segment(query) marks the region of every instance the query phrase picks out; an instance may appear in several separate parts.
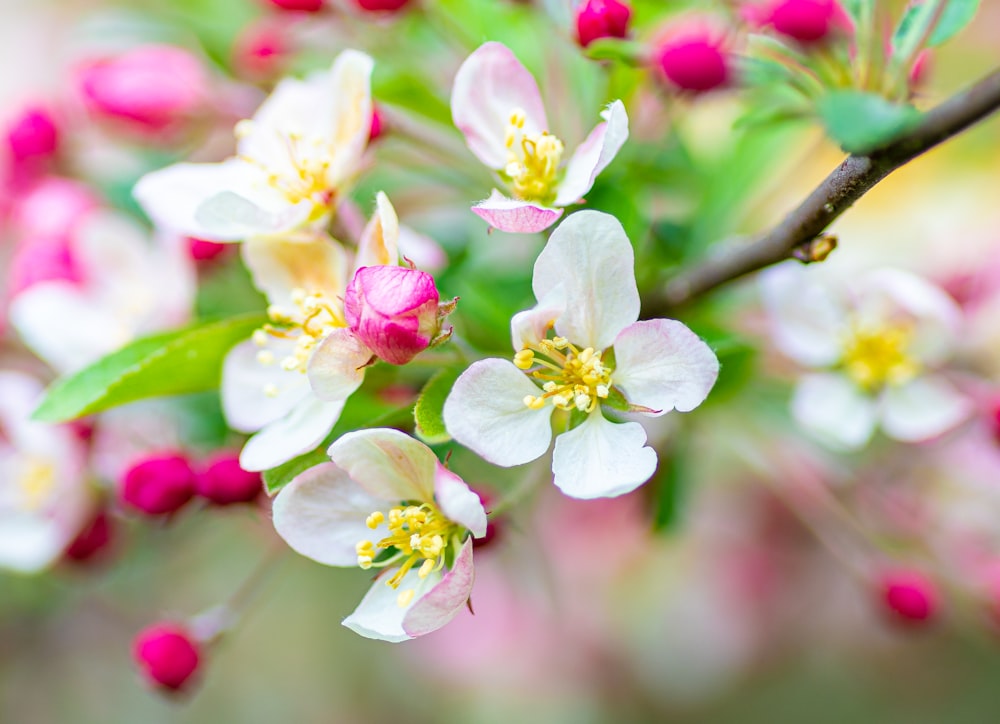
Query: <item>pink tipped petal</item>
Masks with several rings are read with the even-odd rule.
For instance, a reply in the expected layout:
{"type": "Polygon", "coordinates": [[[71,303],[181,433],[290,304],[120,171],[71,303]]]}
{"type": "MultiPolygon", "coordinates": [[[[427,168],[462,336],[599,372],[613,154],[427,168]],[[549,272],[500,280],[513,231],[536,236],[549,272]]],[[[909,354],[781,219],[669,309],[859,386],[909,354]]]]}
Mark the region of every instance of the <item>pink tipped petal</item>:
{"type": "Polygon", "coordinates": [[[316,448],[330,432],[339,417],[344,406],[343,402],[324,402],[310,396],[294,408],[287,416],[269,424],[249,439],[240,454],[240,466],[247,471],[261,471],[273,468],[316,448]]]}
{"type": "Polygon", "coordinates": [[[556,321],[556,332],[579,346],[601,350],[611,345],[618,334],[639,317],[640,301],[635,279],[633,249],[620,222],[612,215],[585,209],[571,215],[553,232],[535,264],[532,285],[536,298],[541,300],[560,285],[565,287],[566,312],[556,321]]]}
{"type": "Polygon", "coordinates": [[[468,148],[488,167],[495,170],[503,169],[507,162],[505,135],[512,111],[522,110],[526,117],[524,134],[533,134],[549,130],[542,99],[534,78],[507,47],[497,42],[488,42],[472,53],[463,63],[455,77],[451,103],[453,121],[465,137],[468,148]]]}
{"type": "Polygon", "coordinates": [[[299,235],[265,236],[251,237],[242,246],[241,251],[244,262],[252,277],[254,285],[266,295],[269,303],[287,307],[294,289],[301,289],[310,294],[321,293],[330,298],[342,297],[346,285],[347,265],[346,254],[340,245],[324,234],[303,234],[299,235]]]}
{"type": "Polygon", "coordinates": [[[274,501],[272,514],[275,530],[295,551],[320,563],[333,566],[357,566],[356,546],[360,541],[372,539],[376,534],[368,528],[365,522],[368,515],[384,506],[384,501],[370,495],[357,485],[345,472],[332,463],[323,463],[301,473],[279,492],[274,501]]]}
{"type": "Polygon", "coordinates": [[[307,365],[307,372],[309,384],[316,396],[325,401],[346,400],[361,384],[364,378],[365,367],[371,358],[372,352],[354,333],[347,329],[336,329],[326,337],[314,351],[307,365]]]}
{"type": "Polygon", "coordinates": [[[330,457],[338,466],[347,471],[356,482],[371,494],[390,502],[415,500],[428,501],[433,500],[437,458],[427,446],[397,429],[377,428],[351,432],[339,438],[329,449],[330,457]]]}
{"type": "Polygon", "coordinates": [[[515,314],[511,321],[512,343],[515,350],[520,350],[528,345],[537,344],[541,339],[545,338],[547,330],[554,325],[556,320],[565,313],[566,306],[565,299],[565,290],[561,285],[550,291],[534,308],[515,314]]]}
{"type": "Polygon", "coordinates": [[[809,366],[820,367],[834,364],[841,357],[847,310],[839,302],[832,291],[798,262],[790,261],[762,271],[759,278],[761,293],[771,324],[774,341],[781,351],[796,361],[809,366]]]}
{"type": "Polygon", "coordinates": [[[381,191],[376,194],[376,210],[363,232],[358,247],[355,265],[355,269],[368,266],[387,265],[397,265],[399,257],[398,243],[400,235],[400,229],[397,216],[393,206],[386,195],[381,191]]]}
{"type": "MultiPolygon", "coordinates": [[[[310,395],[306,377],[299,372],[284,370],[277,362],[266,365],[261,364],[256,357],[260,349],[250,340],[234,346],[227,355],[223,363],[221,390],[222,409],[228,425],[237,431],[247,433],[254,432],[286,415],[310,395]]],[[[275,340],[269,348],[278,360],[294,351],[291,342],[275,340]]]]}
{"type": "Polygon", "coordinates": [[[553,457],[554,482],[567,496],[583,499],[614,497],[630,492],[648,480],[656,470],[657,456],[653,449],[645,446],[647,438],[645,430],[638,423],[630,422],[619,424],[606,420],[599,410],[591,414],[583,424],[557,437],[553,457]]]}
{"type": "Polygon", "coordinates": [[[543,231],[553,224],[563,213],[562,209],[554,209],[537,205],[531,202],[512,199],[504,196],[494,188],[489,198],[473,206],[471,210],[486,221],[492,227],[508,233],[535,233],[543,231]]]}
{"type": "Polygon", "coordinates": [[[577,148],[567,165],[564,177],[559,186],[554,205],[561,207],[575,203],[591,189],[596,178],[616,156],[629,136],[627,113],[621,100],[616,100],[600,113],[605,122],[596,126],[584,142],[577,148]]]}
{"type": "Polygon", "coordinates": [[[487,523],[487,516],[479,495],[469,489],[468,485],[458,476],[439,463],[436,467],[434,484],[435,488],[435,498],[441,510],[447,518],[468,528],[476,538],[486,535],[487,523]]]}
{"type": "Polygon", "coordinates": [[[715,383],[719,370],[719,362],[713,351],[687,327],[678,321],[665,319],[636,322],[623,330],[614,341],[616,368],[613,374],[613,383],[622,389],[628,402],[656,410],[658,415],[675,409],[682,412],[690,411],[702,403],[715,383]]]}
{"type": "Polygon", "coordinates": [[[793,418],[818,439],[834,449],[855,450],[865,446],[873,434],[876,423],[876,403],[846,378],[835,374],[814,374],[804,376],[798,384],[791,403],[793,418]]]}
{"type": "Polygon", "coordinates": [[[420,597],[410,606],[403,619],[402,628],[408,636],[415,638],[439,629],[451,621],[466,604],[471,594],[474,581],[473,554],[473,542],[470,537],[465,542],[457,555],[452,568],[427,593],[420,597]]]}
{"type": "Polygon", "coordinates": [[[881,420],[883,429],[888,436],[904,442],[918,442],[932,439],[955,427],[971,414],[973,407],[971,402],[942,377],[922,377],[902,386],[888,388],[882,397],[881,420]]]}
{"type": "Polygon", "coordinates": [[[541,410],[531,410],[523,402],[524,396],[541,394],[541,390],[508,360],[488,359],[475,362],[458,378],[445,404],[443,414],[447,430],[455,440],[494,464],[507,467],[523,464],[540,457],[548,449],[551,439],[550,420],[553,408],[548,404],[541,410]]]}
{"type": "Polygon", "coordinates": [[[411,570],[403,577],[398,589],[388,586],[385,581],[399,569],[390,568],[379,575],[354,612],[342,621],[343,625],[364,637],[396,643],[414,638],[404,630],[403,621],[408,612],[420,601],[418,597],[408,607],[398,606],[398,596],[401,591],[412,589],[419,591],[430,591],[442,578],[441,572],[433,572],[423,582],[418,576],[417,570],[411,570]]]}

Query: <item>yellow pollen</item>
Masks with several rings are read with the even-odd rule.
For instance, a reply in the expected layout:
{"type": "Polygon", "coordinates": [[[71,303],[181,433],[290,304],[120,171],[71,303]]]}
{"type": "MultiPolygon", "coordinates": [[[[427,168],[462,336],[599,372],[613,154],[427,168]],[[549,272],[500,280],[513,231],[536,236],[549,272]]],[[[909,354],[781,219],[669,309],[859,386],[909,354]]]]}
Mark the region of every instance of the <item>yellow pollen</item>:
{"type": "Polygon", "coordinates": [[[921,370],[921,364],[911,356],[909,349],[915,335],[911,325],[898,323],[881,326],[854,326],[845,342],[842,363],[847,375],[859,386],[871,392],[888,385],[901,385],[913,379],[921,370]]]}
{"type": "Polygon", "coordinates": [[[412,602],[415,596],[415,589],[408,589],[399,593],[397,600],[397,607],[404,608],[412,602]]]}
{"type": "Polygon", "coordinates": [[[376,529],[379,525],[385,521],[385,517],[383,513],[378,510],[367,517],[366,522],[366,526],[372,530],[376,529]]]}
{"type": "Polygon", "coordinates": [[[564,338],[553,337],[525,347],[514,356],[514,364],[539,383],[543,392],[541,396],[528,395],[523,398],[523,404],[531,409],[541,410],[549,400],[555,408],[563,410],[578,410],[587,414],[596,408],[600,400],[608,398],[612,382],[611,377],[612,369],[603,362],[601,352],[589,347],[581,350],[564,338]],[[529,358],[532,364],[524,365],[529,358]]]}
{"type": "Polygon", "coordinates": [[[54,466],[48,462],[34,457],[27,457],[22,460],[22,471],[16,482],[16,486],[22,497],[20,508],[27,511],[36,511],[43,507],[51,495],[55,487],[56,479],[54,466]]]}
{"type": "Polygon", "coordinates": [[[554,202],[559,167],[565,147],[560,139],[546,131],[539,133],[524,133],[526,119],[524,111],[516,108],[510,115],[505,133],[505,143],[507,150],[507,162],[502,172],[509,182],[512,191],[517,198],[527,201],[535,201],[547,204],[554,202]]]}

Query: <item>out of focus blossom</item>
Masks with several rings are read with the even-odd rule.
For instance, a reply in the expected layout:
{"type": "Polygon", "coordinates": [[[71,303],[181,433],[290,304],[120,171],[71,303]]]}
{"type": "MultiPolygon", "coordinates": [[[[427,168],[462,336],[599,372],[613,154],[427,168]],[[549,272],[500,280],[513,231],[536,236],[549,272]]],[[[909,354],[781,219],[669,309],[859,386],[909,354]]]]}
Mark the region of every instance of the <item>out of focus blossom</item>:
{"type": "Polygon", "coordinates": [[[79,91],[88,109],[95,114],[129,124],[144,132],[161,132],[173,130],[204,113],[210,97],[208,76],[199,59],[182,48],[165,45],[146,45],[134,48],[116,56],[97,58],[84,62],[79,69],[77,80],[79,91]]]}
{"type": "Polygon", "coordinates": [[[160,622],[144,629],[137,634],[133,642],[133,658],[144,678],[152,685],[170,691],[179,691],[190,685],[201,664],[202,656],[201,647],[190,631],[182,625],[170,622],[160,622]]]}
{"type": "Polygon", "coordinates": [[[664,32],[653,53],[653,63],[669,83],[680,90],[695,93],[707,92],[727,85],[731,82],[733,73],[732,62],[723,34],[716,28],[697,22],[685,22],[664,32]]]}
{"type": "Polygon", "coordinates": [[[620,0],[585,0],[576,9],[576,24],[577,40],[582,47],[586,47],[596,40],[604,38],[623,38],[627,35],[632,9],[629,4],[620,0]]]}
{"type": "Polygon", "coordinates": [[[455,78],[451,99],[452,117],[472,153],[497,175],[511,196],[494,189],[490,198],[473,206],[472,210],[493,227],[506,232],[529,233],[545,230],[562,215],[564,207],[577,203],[591,188],[597,176],[614,158],[628,137],[628,117],[621,101],[612,102],[600,115],[605,120],[596,126],[564,165],[563,158],[565,147],[562,140],[551,133],[539,89],[533,77],[508,48],[501,43],[490,42],[481,46],[464,61],[455,78]]]}
{"type": "Polygon", "coordinates": [[[0,371],[0,568],[25,573],[37,572],[56,562],[88,521],[93,505],[84,474],[84,451],[81,443],[68,427],[52,426],[32,421],[30,417],[42,396],[43,386],[32,377],[18,372],[0,371]]]}
{"type": "Polygon", "coordinates": [[[48,158],[55,154],[59,145],[59,129],[51,112],[40,106],[28,106],[10,122],[7,128],[6,137],[9,150],[15,162],[35,161],[48,158]]]}
{"type": "Polygon", "coordinates": [[[13,220],[16,234],[29,242],[42,237],[66,240],[77,230],[78,226],[90,213],[100,208],[100,199],[92,189],[79,181],[55,176],[49,176],[40,180],[18,198],[13,220]]]}
{"type": "Polygon", "coordinates": [[[899,620],[909,623],[921,623],[930,621],[937,613],[938,605],[938,595],[934,583],[922,573],[912,570],[898,570],[884,573],[880,580],[881,592],[885,605],[899,620]]]}
{"type": "Polygon", "coordinates": [[[799,363],[821,370],[801,377],[792,401],[792,414],[805,429],[834,448],[857,449],[866,445],[877,426],[894,439],[915,443],[936,437],[957,425],[971,413],[971,403],[937,369],[947,361],[955,344],[962,313],[949,296],[921,278],[899,270],[887,269],[869,272],[849,284],[831,285],[792,261],[766,271],[760,279],[776,346],[799,363]]]}
{"type": "Polygon", "coordinates": [[[251,119],[241,121],[236,125],[237,155],[220,163],[181,163],[146,175],[135,186],[134,195],[154,222],[166,229],[211,241],[236,241],[257,235],[288,233],[304,228],[319,229],[325,225],[340,199],[340,195],[358,173],[371,122],[370,77],[374,61],[359,51],[342,51],[328,72],[315,73],[305,80],[284,79],[251,119]]]}
{"type": "Polygon", "coordinates": [[[673,410],[690,411],[703,402],[717,379],[719,364],[714,352],[681,322],[664,319],[637,321],[640,302],[635,280],[633,249],[620,223],[612,216],[594,211],[574,213],[554,231],[535,263],[532,286],[539,305],[515,316],[511,323],[515,355],[512,362],[493,358],[474,363],[458,378],[444,408],[444,420],[452,437],[492,463],[504,466],[520,465],[543,455],[551,443],[553,413],[564,419],[581,418],[573,428],[557,436],[553,457],[554,483],[567,495],[580,498],[610,497],[629,492],[648,480],[658,464],[655,451],[646,445],[646,432],[638,422],[613,422],[602,413],[605,405],[656,417],[673,410]]]}
{"type": "Polygon", "coordinates": [[[252,80],[265,80],[280,75],[285,69],[292,50],[288,24],[264,20],[245,27],[235,42],[233,53],[233,64],[240,74],[252,80]]]}
{"type": "Polygon", "coordinates": [[[743,14],[753,24],[759,26],[771,26],[780,34],[804,44],[817,43],[826,40],[833,32],[849,32],[854,26],[848,15],[836,0],[773,0],[760,4],[748,4],[743,7],[743,14]]]}
{"type": "Polygon", "coordinates": [[[372,429],[347,433],[329,448],[332,463],[321,464],[300,475],[279,493],[273,507],[275,529],[297,552],[329,566],[355,566],[382,571],[356,610],[343,621],[344,625],[366,637],[396,642],[421,636],[444,626],[468,603],[473,583],[472,539],[486,534],[487,517],[479,498],[457,475],[445,469],[427,446],[395,429],[372,429]]]}
{"type": "Polygon", "coordinates": [[[66,548],[65,557],[77,563],[89,562],[94,560],[107,550],[114,540],[114,524],[106,509],[98,508],[84,526],[66,548]]]}

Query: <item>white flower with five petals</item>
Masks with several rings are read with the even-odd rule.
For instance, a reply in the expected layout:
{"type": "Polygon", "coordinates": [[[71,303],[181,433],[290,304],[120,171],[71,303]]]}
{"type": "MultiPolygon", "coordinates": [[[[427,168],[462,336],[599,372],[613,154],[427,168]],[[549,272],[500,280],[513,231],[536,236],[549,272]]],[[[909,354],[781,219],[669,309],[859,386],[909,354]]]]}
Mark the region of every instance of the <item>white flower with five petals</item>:
{"type": "Polygon", "coordinates": [[[328,449],[332,461],[307,470],[282,489],[274,501],[273,518],[276,531],[299,553],[327,565],[381,570],[379,576],[356,610],[342,622],[362,636],[395,642],[414,638],[438,629],[452,619],[469,600],[473,583],[472,538],[486,535],[487,517],[479,497],[459,477],[445,468],[427,446],[395,429],[369,429],[346,434],[328,449]]]}
{"type": "Polygon", "coordinates": [[[458,378],[444,406],[444,421],[453,438],[494,464],[513,467],[544,455],[551,442],[553,412],[567,419],[572,428],[556,438],[552,467],[555,483],[565,494],[579,498],[611,497],[629,492],[648,480],[656,468],[656,453],[646,445],[646,432],[638,422],[615,423],[603,416],[603,407],[619,399],[631,411],[655,417],[673,410],[688,412],[703,402],[717,379],[719,364],[714,352],[681,322],[664,319],[637,321],[641,303],[635,282],[633,250],[618,220],[596,210],[574,213],[554,231],[534,266],[533,289],[539,305],[512,318],[514,362],[492,358],[476,362],[458,378]]]}

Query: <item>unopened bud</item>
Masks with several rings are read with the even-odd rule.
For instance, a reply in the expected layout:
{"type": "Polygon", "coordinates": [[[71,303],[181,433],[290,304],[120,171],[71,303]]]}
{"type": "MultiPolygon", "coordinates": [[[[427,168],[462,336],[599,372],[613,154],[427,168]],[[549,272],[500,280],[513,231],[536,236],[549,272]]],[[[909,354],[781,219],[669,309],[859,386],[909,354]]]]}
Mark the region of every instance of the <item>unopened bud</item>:
{"type": "Polygon", "coordinates": [[[223,453],[212,459],[204,470],[196,478],[196,493],[219,506],[241,503],[247,503],[255,501],[263,490],[260,472],[247,472],[240,466],[237,454],[223,453]]]}
{"type": "Polygon", "coordinates": [[[147,458],[135,465],[126,472],[121,489],[122,500],[133,508],[148,515],[162,515],[176,512],[189,501],[195,492],[195,474],[187,460],[181,455],[165,455],[147,458]]]}
{"type": "Polygon", "coordinates": [[[932,581],[920,572],[911,570],[901,570],[884,573],[881,579],[882,596],[887,607],[899,620],[911,624],[919,624],[927,622],[937,613],[937,591],[932,581]]]}
{"type": "Polygon", "coordinates": [[[360,9],[369,12],[395,12],[401,10],[409,4],[409,0],[354,0],[354,4],[360,9]]]}
{"type": "Polygon", "coordinates": [[[581,47],[586,47],[596,40],[604,38],[626,38],[632,9],[628,3],[617,0],[587,0],[578,7],[576,14],[576,20],[577,40],[581,47]]]}
{"type": "Polygon", "coordinates": [[[764,19],[766,23],[772,25],[777,32],[803,44],[811,44],[824,41],[837,29],[845,30],[851,25],[846,15],[835,0],[779,0],[770,7],[764,19]]]}
{"type": "Polygon", "coordinates": [[[268,0],[270,4],[276,8],[287,11],[308,12],[317,12],[323,9],[324,5],[324,0],[268,0]]]}
{"type": "Polygon", "coordinates": [[[371,143],[380,137],[385,132],[385,124],[382,115],[377,106],[373,106],[370,124],[369,135],[368,141],[371,143]]]}
{"type": "Polygon", "coordinates": [[[7,143],[14,160],[18,162],[48,158],[55,154],[59,140],[58,128],[51,114],[39,107],[30,107],[24,109],[13,121],[7,129],[7,143]]]}
{"type": "Polygon", "coordinates": [[[65,558],[78,563],[93,561],[101,552],[106,551],[113,540],[113,531],[112,522],[105,509],[100,508],[87,524],[77,535],[65,550],[65,558]]]}
{"type": "Polygon", "coordinates": [[[440,319],[438,313],[439,294],[432,277],[424,272],[397,266],[374,266],[359,268],[348,288],[345,297],[345,316],[349,327],[379,358],[392,364],[403,365],[429,346],[440,328],[440,319]]]}
{"type": "Polygon", "coordinates": [[[197,262],[207,262],[215,259],[235,247],[229,244],[216,242],[200,239],[193,237],[188,237],[186,240],[189,254],[192,259],[197,262]]]}
{"type": "Polygon", "coordinates": [[[706,92],[726,85],[731,79],[730,60],[721,38],[710,29],[693,27],[672,33],[669,37],[660,43],[654,54],[655,61],[659,69],[668,81],[681,90],[697,93],[706,92]]]}
{"type": "Polygon", "coordinates": [[[181,625],[168,622],[161,622],[146,628],[137,635],[133,643],[133,657],[145,679],[154,686],[173,691],[178,691],[189,685],[198,669],[201,661],[200,647],[189,631],[181,625]]]}

